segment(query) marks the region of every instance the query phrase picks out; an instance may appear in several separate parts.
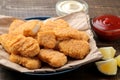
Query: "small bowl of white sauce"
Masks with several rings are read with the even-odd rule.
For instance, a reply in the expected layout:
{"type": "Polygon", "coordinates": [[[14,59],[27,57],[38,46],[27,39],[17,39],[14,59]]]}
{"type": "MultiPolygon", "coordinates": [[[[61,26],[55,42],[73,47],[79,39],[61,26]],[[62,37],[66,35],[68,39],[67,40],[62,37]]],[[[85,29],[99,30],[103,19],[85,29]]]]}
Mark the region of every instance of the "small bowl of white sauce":
{"type": "Polygon", "coordinates": [[[75,12],[81,12],[79,11],[84,12],[87,14],[88,12],[88,5],[85,1],[81,0],[59,0],[56,4],[56,13],[58,16],[62,16],[75,12]]]}

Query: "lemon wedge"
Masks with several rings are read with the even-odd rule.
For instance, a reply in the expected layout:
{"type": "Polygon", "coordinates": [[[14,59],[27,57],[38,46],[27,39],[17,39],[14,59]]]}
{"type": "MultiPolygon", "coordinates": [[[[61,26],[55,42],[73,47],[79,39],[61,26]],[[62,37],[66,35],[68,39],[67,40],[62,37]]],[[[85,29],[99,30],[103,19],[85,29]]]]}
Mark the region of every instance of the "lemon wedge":
{"type": "Polygon", "coordinates": [[[104,61],[99,61],[95,63],[99,71],[104,74],[109,75],[116,75],[117,71],[117,61],[116,60],[112,58],[113,59],[109,59],[104,61]]]}
{"type": "Polygon", "coordinates": [[[116,50],[112,47],[102,47],[98,49],[100,50],[99,51],[102,53],[103,57],[102,59],[105,60],[113,58],[115,56],[116,50]]]}
{"type": "Polygon", "coordinates": [[[117,64],[120,68],[120,55],[116,56],[118,57],[115,57],[115,58],[117,62],[117,64]]]}

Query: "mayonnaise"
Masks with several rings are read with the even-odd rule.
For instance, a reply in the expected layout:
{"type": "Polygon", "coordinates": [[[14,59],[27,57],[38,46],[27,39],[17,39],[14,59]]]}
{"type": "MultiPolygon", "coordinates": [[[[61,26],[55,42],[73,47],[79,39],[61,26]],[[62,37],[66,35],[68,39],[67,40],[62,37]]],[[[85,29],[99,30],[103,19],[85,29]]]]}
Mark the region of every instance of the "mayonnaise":
{"type": "Polygon", "coordinates": [[[81,0],[78,1],[74,0],[63,0],[65,1],[61,1],[56,4],[56,11],[59,16],[60,16],[72,13],[74,12],[83,11],[86,13],[87,13],[88,6],[87,3],[81,0]]]}

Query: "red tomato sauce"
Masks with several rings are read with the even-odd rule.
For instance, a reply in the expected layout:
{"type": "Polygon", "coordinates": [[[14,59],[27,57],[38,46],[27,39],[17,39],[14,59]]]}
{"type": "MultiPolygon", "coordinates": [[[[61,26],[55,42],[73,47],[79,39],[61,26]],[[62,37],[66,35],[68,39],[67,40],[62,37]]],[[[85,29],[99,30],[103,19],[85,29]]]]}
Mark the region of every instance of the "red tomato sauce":
{"type": "Polygon", "coordinates": [[[94,31],[98,36],[99,38],[107,40],[115,40],[119,38],[120,38],[120,17],[112,15],[104,15],[97,17],[93,19],[92,23],[92,27],[94,31]]]}

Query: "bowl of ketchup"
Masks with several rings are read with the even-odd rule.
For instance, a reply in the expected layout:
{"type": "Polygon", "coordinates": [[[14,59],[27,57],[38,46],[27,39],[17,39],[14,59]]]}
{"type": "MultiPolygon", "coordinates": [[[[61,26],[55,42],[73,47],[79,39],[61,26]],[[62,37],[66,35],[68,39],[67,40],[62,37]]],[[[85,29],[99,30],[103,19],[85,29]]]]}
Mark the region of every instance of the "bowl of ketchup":
{"type": "Polygon", "coordinates": [[[107,14],[106,15],[102,15],[94,18],[92,20],[92,28],[93,30],[96,34],[98,38],[102,40],[111,41],[120,39],[120,17],[118,16],[107,14]]]}

